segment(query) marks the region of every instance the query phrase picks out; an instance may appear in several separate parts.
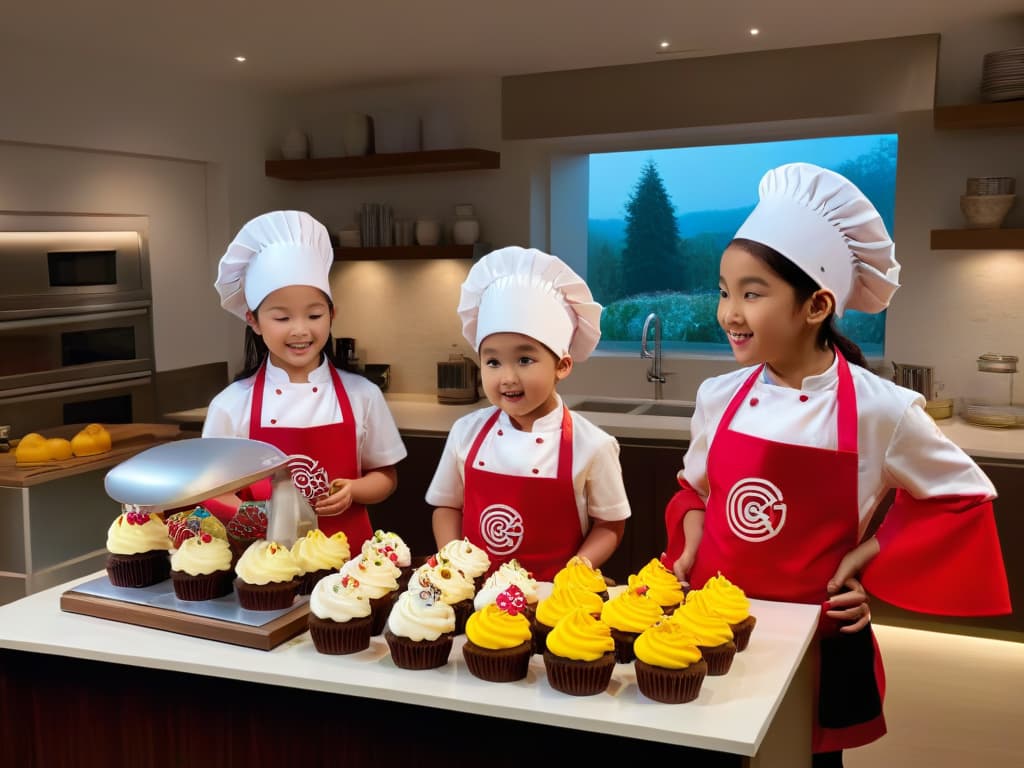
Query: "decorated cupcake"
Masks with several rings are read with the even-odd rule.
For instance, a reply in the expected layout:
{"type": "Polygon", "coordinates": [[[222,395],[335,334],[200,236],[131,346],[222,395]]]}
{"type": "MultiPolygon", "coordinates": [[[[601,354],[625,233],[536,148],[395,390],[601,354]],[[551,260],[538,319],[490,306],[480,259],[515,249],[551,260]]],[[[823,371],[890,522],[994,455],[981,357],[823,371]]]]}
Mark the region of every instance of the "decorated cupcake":
{"type": "Polygon", "coordinates": [[[206,533],[215,538],[227,540],[227,532],[223,523],[202,506],[198,506],[193,509],[178,511],[165,519],[174,548],[180,548],[184,540],[197,536],[201,533],[206,533]]]}
{"type": "Polygon", "coordinates": [[[607,689],[615,664],[614,644],[609,627],[582,607],[578,607],[559,621],[547,636],[543,658],[548,681],[552,688],[567,694],[581,696],[599,694],[607,689]]]}
{"type": "Polygon", "coordinates": [[[232,555],[227,539],[215,537],[205,531],[198,535],[184,539],[171,556],[170,563],[173,588],[178,599],[188,601],[198,601],[214,599],[232,593],[233,572],[231,567],[232,555]]]}
{"type": "Polygon", "coordinates": [[[653,558],[636,573],[628,577],[628,586],[632,589],[642,586],[647,586],[647,596],[657,602],[661,606],[663,614],[670,615],[684,600],[684,592],[680,583],[672,571],[665,567],[658,559],[653,558]]]}
{"type": "Polygon", "coordinates": [[[398,593],[398,579],[401,570],[386,556],[377,552],[370,544],[372,540],[367,540],[361,553],[343,565],[339,573],[352,576],[358,581],[362,590],[370,600],[372,612],[372,635],[379,635],[384,629],[390,611],[398,593]]]}
{"type": "Polygon", "coordinates": [[[553,581],[556,586],[561,586],[570,583],[599,595],[603,601],[608,599],[607,584],[599,569],[595,569],[587,557],[573,556],[564,567],[555,574],[553,581]]]}
{"type": "Polygon", "coordinates": [[[455,615],[451,606],[441,600],[440,590],[425,577],[421,583],[411,580],[408,589],[400,594],[388,618],[384,634],[393,661],[397,667],[414,670],[430,669],[446,665],[454,642],[455,615]]]}
{"type": "Polygon", "coordinates": [[[237,561],[253,542],[265,539],[266,535],[268,522],[266,513],[261,503],[255,502],[243,502],[238,508],[234,516],[228,521],[226,528],[230,545],[236,561],[237,561]]]}
{"type": "Polygon", "coordinates": [[[707,667],[693,636],[679,623],[665,620],[643,631],[634,643],[635,660],[634,669],[639,690],[646,697],[659,702],[671,704],[683,703],[694,700],[698,695],[707,672],[707,667]]]}
{"type": "Polygon", "coordinates": [[[708,614],[697,604],[689,601],[675,610],[669,620],[679,624],[694,637],[708,668],[708,674],[713,676],[726,674],[729,670],[736,652],[736,646],[733,640],[733,635],[728,623],[719,616],[708,614]]]}
{"type": "Polygon", "coordinates": [[[615,658],[618,663],[631,663],[635,658],[633,648],[634,642],[641,632],[659,622],[663,616],[661,607],[658,602],[650,597],[648,587],[642,586],[637,588],[631,587],[604,603],[601,613],[601,620],[611,628],[611,634],[615,644],[615,658]]]}
{"type": "Polygon", "coordinates": [[[409,590],[415,588],[415,584],[421,584],[425,577],[441,590],[441,599],[453,608],[456,618],[455,634],[464,633],[466,623],[474,608],[474,590],[473,581],[449,561],[437,554],[432,556],[414,572],[410,580],[409,590]]]}
{"type": "Polygon", "coordinates": [[[290,549],[272,541],[257,540],[248,547],[239,559],[235,567],[237,577],[234,582],[240,605],[248,610],[275,610],[291,607],[301,583],[301,570],[291,553],[290,549]]]}
{"type": "Polygon", "coordinates": [[[436,553],[442,558],[451,562],[473,582],[475,590],[479,590],[491,565],[491,561],[486,551],[470,542],[468,538],[450,540],[436,553]]]}
{"type": "Polygon", "coordinates": [[[108,552],[106,569],[111,585],[122,587],[145,587],[167,579],[170,571],[169,550],[172,544],[166,525],[159,515],[134,510],[123,513],[116,518],[108,529],[106,545],[108,552]]]}
{"type": "Polygon", "coordinates": [[[363,592],[360,584],[356,578],[338,573],[330,573],[317,581],[310,598],[310,609],[308,624],[311,638],[317,651],[324,654],[340,655],[354,653],[368,648],[371,640],[372,621],[370,600],[363,592]]]}
{"type": "Polygon", "coordinates": [[[709,578],[703,588],[690,593],[687,598],[687,602],[696,602],[707,612],[719,616],[727,621],[733,631],[737,652],[742,652],[747,646],[757,619],[750,614],[750,604],[743,590],[732,583],[719,572],[717,576],[709,578]]]}
{"type": "Polygon", "coordinates": [[[343,564],[351,558],[347,535],[341,530],[329,537],[317,528],[295,541],[291,548],[292,553],[303,572],[303,581],[298,594],[310,594],[317,581],[332,573],[337,573],[343,564]]]}
{"type": "Polygon", "coordinates": [[[467,639],[463,646],[463,657],[470,672],[478,678],[492,682],[508,682],[523,679],[526,675],[533,650],[530,623],[524,613],[526,606],[525,596],[519,588],[513,585],[498,595],[495,601],[485,605],[470,616],[465,629],[467,639]]]}
{"type": "Polygon", "coordinates": [[[577,608],[581,607],[594,617],[600,617],[604,603],[600,596],[593,592],[582,588],[573,583],[563,586],[554,586],[550,595],[538,603],[531,627],[533,632],[535,653],[542,654],[546,646],[546,637],[560,619],[577,608]]]}
{"type": "Polygon", "coordinates": [[[373,542],[372,547],[387,557],[400,569],[399,582],[399,591],[406,588],[413,570],[412,559],[410,548],[399,535],[393,532],[377,529],[369,541],[373,542]]]}
{"type": "Polygon", "coordinates": [[[515,558],[504,563],[486,578],[483,585],[479,588],[474,598],[474,610],[480,610],[483,606],[496,601],[497,596],[513,585],[517,586],[522,592],[526,601],[525,616],[532,621],[539,598],[538,583],[533,577],[515,558]]]}

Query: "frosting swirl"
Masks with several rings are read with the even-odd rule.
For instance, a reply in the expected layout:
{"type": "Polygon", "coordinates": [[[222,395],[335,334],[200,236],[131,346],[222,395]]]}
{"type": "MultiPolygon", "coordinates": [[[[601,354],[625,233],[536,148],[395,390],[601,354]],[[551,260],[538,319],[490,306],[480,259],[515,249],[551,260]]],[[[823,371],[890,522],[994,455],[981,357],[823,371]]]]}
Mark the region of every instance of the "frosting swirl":
{"type": "Polygon", "coordinates": [[[553,628],[561,618],[575,609],[580,607],[590,614],[599,615],[603,609],[604,601],[595,593],[581,588],[571,583],[566,586],[555,586],[548,598],[542,600],[537,604],[535,617],[540,623],[553,628]]]}
{"type": "Polygon", "coordinates": [[[209,574],[219,571],[227,571],[231,569],[232,553],[227,540],[204,533],[184,540],[179,547],[171,556],[171,569],[194,576],[209,574]]]}
{"type": "Polygon", "coordinates": [[[538,583],[531,575],[515,558],[504,563],[494,572],[487,579],[474,598],[474,606],[478,611],[485,605],[495,602],[498,595],[510,586],[515,585],[522,591],[527,603],[532,605],[538,603],[538,583]]]}
{"type": "Polygon", "coordinates": [[[400,594],[388,617],[387,625],[392,634],[401,637],[406,637],[415,641],[434,641],[443,634],[453,633],[455,629],[455,613],[450,605],[437,598],[436,589],[409,589],[400,594]]]}
{"type": "Polygon", "coordinates": [[[340,574],[353,576],[360,584],[365,594],[374,600],[398,589],[398,577],[401,573],[400,569],[385,556],[374,553],[368,558],[364,552],[344,564],[341,569],[340,574]]]}
{"type": "Polygon", "coordinates": [[[547,648],[555,655],[566,658],[584,661],[593,661],[614,650],[614,642],[611,636],[611,628],[603,622],[595,618],[582,607],[577,607],[558,622],[547,636],[546,640],[547,648]]]}
{"type": "Polygon", "coordinates": [[[529,621],[524,614],[518,612],[514,615],[491,603],[470,615],[467,621],[465,631],[468,640],[483,648],[495,650],[515,647],[530,641],[532,635],[529,621]]]}
{"type": "Polygon", "coordinates": [[[647,595],[661,606],[675,606],[681,604],[684,600],[684,593],[681,585],[674,573],[665,567],[658,559],[653,558],[636,573],[628,577],[628,585],[631,590],[642,585],[648,588],[647,595]]]}
{"type": "Polygon", "coordinates": [[[108,529],[106,547],[109,552],[118,555],[127,555],[138,554],[156,550],[169,550],[173,546],[165,523],[156,513],[127,512],[118,516],[108,529]]]}
{"type": "Polygon", "coordinates": [[[553,581],[556,586],[563,586],[570,583],[589,591],[596,593],[603,593],[607,591],[607,585],[600,571],[594,568],[588,560],[578,556],[573,556],[562,569],[555,574],[553,581]]]}
{"type": "Polygon", "coordinates": [[[373,542],[374,549],[384,552],[400,568],[405,568],[411,566],[411,553],[410,549],[401,537],[393,532],[377,529],[369,541],[373,542]],[[393,552],[394,557],[390,557],[393,552]]]}
{"type": "Polygon", "coordinates": [[[733,641],[733,633],[727,622],[720,617],[706,613],[693,603],[688,602],[675,610],[669,620],[677,623],[693,635],[699,646],[713,647],[733,641]]]}
{"type": "Polygon", "coordinates": [[[601,612],[601,619],[612,628],[626,632],[639,633],[657,623],[662,617],[662,610],[660,604],[646,593],[630,588],[603,604],[601,612]]]}
{"type": "Polygon", "coordinates": [[[264,540],[258,540],[250,545],[236,563],[235,570],[239,578],[249,584],[260,585],[290,581],[297,576],[301,575],[302,571],[289,549],[275,542],[264,540]]]}
{"type": "Polygon", "coordinates": [[[332,573],[317,582],[310,597],[310,610],[317,618],[343,623],[355,618],[363,618],[371,615],[371,605],[370,600],[363,591],[357,579],[337,573],[332,573]]]}
{"type": "Polygon", "coordinates": [[[692,634],[679,623],[671,621],[662,621],[643,631],[634,642],[634,654],[637,659],[653,666],[671,669],[683,669],[699,661],[702,655],[692,634]]]}
{"type": "Polygon", "coordinates": [[[450,561],[442,559],[439,555],[431,558],[414,571],[409,583],[409,589],[417,589],[424,578],[428,580],[441,591],[441,599],[450,605],[465,600],[472,600],[474,596],[474,585],[472,580],[454,566],[450,561]]]}
{"type": "Polygon", "coordinates": [[[451,540],[438,551],[438,556],[449,561],[471,579],[481,576],[490,568],[490,559],[486,551],[470,542],[468,538],[451,540]]]}
{"type": "Polygon", "coordinates": [[[299,566],[307,573],[322,570],[332,570],[340,568],[342,564],[350,558],[350,551],[347,538],[343,532],[339,532],[329,537],[318,529],[314,529],[295,541],[291,550],[299,566]]]}
{"type": "Polygon", "coordinates": [[[750,615],[750,604],[743,590],[732,583],[720,574],[707,580],[703,588],[692,592],[687,598],[687,602],[694,601],[701,605],[705,611],[719,616],[731,624],[740,623],[750,615]]]}

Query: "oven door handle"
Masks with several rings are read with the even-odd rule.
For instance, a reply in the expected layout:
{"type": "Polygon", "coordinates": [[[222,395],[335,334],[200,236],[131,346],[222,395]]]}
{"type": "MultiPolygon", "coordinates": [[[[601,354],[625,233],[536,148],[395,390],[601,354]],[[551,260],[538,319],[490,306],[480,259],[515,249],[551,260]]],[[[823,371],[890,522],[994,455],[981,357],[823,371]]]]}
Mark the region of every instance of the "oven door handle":
{"type": "Polygon", "coordinates": [[[37,400],[51,397],[56,392],[68,395],[91,394],[122,390],[126,387],[144,386],[152,383],[152,376],[150,372],[119,377],[104,377],[92,379],[79,380],[75,385],[69,386],[65,383],[59,383],[8,390],[7,396],[0,397],[0,404],[8,405],[37,400]]]}
{"type": "Polygon", "coordinates": [[[148,309],[133,309],[96,313],[87,313],[70,316],[52,316],[2,321],[2,330],[12,329],[41,328],[98,321],[117,320],[131,318],[143,317],[148,313],[148,309]]]}

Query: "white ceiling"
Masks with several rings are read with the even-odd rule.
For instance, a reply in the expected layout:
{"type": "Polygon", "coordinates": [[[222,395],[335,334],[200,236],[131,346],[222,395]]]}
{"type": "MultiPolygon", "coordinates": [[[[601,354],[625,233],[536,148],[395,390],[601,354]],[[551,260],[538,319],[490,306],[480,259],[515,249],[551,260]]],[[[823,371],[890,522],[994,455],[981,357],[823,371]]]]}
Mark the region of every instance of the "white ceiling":
{"type": "Polygon", "coordinates": [[[717,0],[424,0],[120,0],[11,0],[0,15],[0,46],[8,58],[20,51],[27,57],[42,55],[71,74],[91,65],[129,67],[138,72],[231,81],[278,90],[303,90],[327,86],[373,84],[462,75],[505,75],[656,61],[672,56],[704,56],[948,31],[973,22],[1021,18],[1022,0],[717,0]],[[669,53],[658,53],[661,40],[670,40],[669,53]],[[249,57],[243,65],[232,60],[235,54],[249,57]],[[762,31],[756,38],[748,33],[754,25],[762,31]]]}

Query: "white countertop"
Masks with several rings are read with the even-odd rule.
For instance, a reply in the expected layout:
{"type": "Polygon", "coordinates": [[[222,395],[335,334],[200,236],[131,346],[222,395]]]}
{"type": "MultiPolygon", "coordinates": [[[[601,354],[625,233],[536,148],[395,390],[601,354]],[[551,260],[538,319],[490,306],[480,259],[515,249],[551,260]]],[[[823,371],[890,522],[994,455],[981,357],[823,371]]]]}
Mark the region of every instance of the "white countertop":
{"type": "MultiPolygon", "coordinates": [[[[469,405],[440,405],[433,394],[386,393],[387,402],[401,431],[446,434],[456,419],[463,415],[488,405],[484,399],[469,405]]],[[[941,430],[972,457],[1024,461],[1024,429],[1018,428],[1007,429],[976,426],[966,422],[958,416],[936,422],[941,430]]],[[[689,440],[690,418],[590,412],[580,411],[591,421],[617,437],[656,440],[689,440]]],[[[164,415],[168,419],[184,424],[201,424],[205,418],[206,408],[198,408],[164,415]]],[[[582,395],[565,395],[564,400],[571,407],[585,399],[592,399],[582,395]]],[[[602,397],[603,401],[615,399],[602,397]]]]}
{"type": "Polygon", "coordinates": [[[465,636],[457,637],[449,664],[436,670],[412,671],[395,668],[382,637],[374,637],[368,650],[347,656],[320,655],[306,632],[268,652],[61,611],[58,604],[62,591],[100,574],[92,574],[0,607],[0,648],[183,672],[363,697],[377,697],[386,690],[388,699],[405,703],[610,734],[749,756],[756,755],[813,636],[819,611],[817,606],[751,600],[751,610],[758,620],[748,649],[737,655],[728,675],[705,678],[699,698],[684,705],[665,705],[640,695],[631,665],[617,664],[607,693],[571,698],[548,687],[541,656],[534,656],[526,680],[501,684],[484,682],[470,675],[460,655],[465,636]]]}

